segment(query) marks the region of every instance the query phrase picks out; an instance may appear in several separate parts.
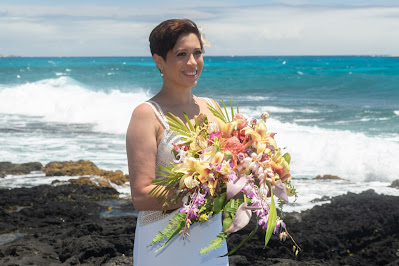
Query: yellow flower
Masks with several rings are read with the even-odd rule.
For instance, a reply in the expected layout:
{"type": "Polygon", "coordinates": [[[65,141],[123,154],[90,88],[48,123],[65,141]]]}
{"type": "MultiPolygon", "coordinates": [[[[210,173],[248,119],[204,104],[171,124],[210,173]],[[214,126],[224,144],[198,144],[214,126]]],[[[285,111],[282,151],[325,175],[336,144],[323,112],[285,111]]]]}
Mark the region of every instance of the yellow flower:
{"type": "Polygon", "coordinates": [[[199,216],[199,221],[201,222],[208,221],[209,217],[207,214],[204,213],[199,216]]]}
{"type": "Polygon", "coordinates": [[[262,138],[266,136],[267,128],[264,122],[262,120],[256,125],[255,130],[262,138]]]}
{"type": "Polygon", "coordinates": [[[220,118],[215,117],[215,118],[217,122],[218,127],[220,131],[228,136],[231,136],[234,129],[237,129],[237,125],[238,125],[237,121],[230,122],[226,123],[219,119],[220,118]]]}
{"type": "Polygon", "coordinates": [[[198,180],[202,183],[204,183],[208,181],[208,175],[210,174],[211,170],[210,165],[209,167],[209,162],[205,161],[201,162],[196,160],[194,166],[195,164],[195,172],[198,173],[198,177],[197,175],[198,180]]]}
{"type": "Polygon", "coordinates": [[[282,181],[284,181],[291,178],[289,165],[282,156],[281,150],[279,148],[271,158],[272,159],[269,163],[274,171],[276,172],[282,181]]]}
{"type": "Polygon", "coordinates": [[[257,143],[256,144],[257,154],[262,153],[260,152],[269,153],[270,151],[267,147],[267,145],[271,145],[275,148],[277,148],[277,146],[276,142],[272,136],[275,134],[267,134],[266,131],[266,126],[263,121],[260,121],[258,125],[255,127],[255,131],[252,127],[247,127],[243,129],[245,131],[245,135],[249,135],[251,136],[253,141],[257,143]]]}

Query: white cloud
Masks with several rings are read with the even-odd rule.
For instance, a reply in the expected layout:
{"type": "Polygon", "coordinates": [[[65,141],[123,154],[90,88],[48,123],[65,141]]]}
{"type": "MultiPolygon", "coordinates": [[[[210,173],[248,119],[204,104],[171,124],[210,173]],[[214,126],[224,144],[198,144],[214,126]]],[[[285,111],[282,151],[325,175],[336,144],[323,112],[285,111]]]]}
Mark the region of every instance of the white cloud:
{"type": "Polygon", "coordinates": [[[203,27],[213,46],[206,51],[210,55],[292,55],[349,54],[399,54],[399,26],[399,7],[322,7],[312,6],[310,1],[302,1],[302,5],[263,5],[251,6],[215,3],[196,8],[193,3],[179,5],[179,8],[167,8],[165,3],[151,7],[149,3],[140,8],[128,7],[82,5],[62,6],[0,6],[0,54],[17,54],[30,56],[39,55],[74,56],[115,55],[149,55],[148,36],[153,27],[162,20],[173,17],[186,17],[191,18],[203,27]]]}
{"type": "Polygon", "coordinates": [[[230,47],[236,48],[235,52],[245,52],[249,55],[299,54],[399,54],[399,27],[393,27],[399,24],[399,8],[313,8],[287,7],[269,7],[265,6],[254,9],[248,9],[241,13],[233,12],[218,21],[209,22],[203,21],[206,25],[205,29],[210,41],[216,43],[213,47],[216,54],[221,53],[230,47]],[[224,48],[217,45],[225,43],[224,48]]]}

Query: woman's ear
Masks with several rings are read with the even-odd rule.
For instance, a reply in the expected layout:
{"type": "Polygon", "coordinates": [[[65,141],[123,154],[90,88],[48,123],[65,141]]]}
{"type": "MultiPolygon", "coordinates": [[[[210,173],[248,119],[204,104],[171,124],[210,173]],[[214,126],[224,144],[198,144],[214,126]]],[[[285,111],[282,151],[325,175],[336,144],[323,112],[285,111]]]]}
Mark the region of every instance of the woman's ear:
{"type": "Polygon", "coordinates": [[[162,57],[157,54],[153,54],[153,59],[157,66],[160,71],[163,72],[164,66],[165,61],[164,60],[162,57]]]}

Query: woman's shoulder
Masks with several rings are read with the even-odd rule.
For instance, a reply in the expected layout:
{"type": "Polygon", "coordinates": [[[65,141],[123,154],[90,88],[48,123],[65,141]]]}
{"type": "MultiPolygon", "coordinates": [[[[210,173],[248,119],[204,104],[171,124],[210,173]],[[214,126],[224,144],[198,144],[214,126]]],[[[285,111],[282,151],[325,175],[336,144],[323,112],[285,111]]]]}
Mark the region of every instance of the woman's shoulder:
{"type": "Polygon", "coordinates": [[[150,132],[156,132],[158,127],[157,123],[157,119],[155,114],[150,105],[149,105],[145,103],[141,103],[134,109],[131,118],[127,131],[127,135],[130,135],[137,131],[142,132],[148,132],[144,134],[146,134],[150,132]]]}
{"type": "Polygon", "coordinates": [[[149,103],[148,102],[144,102],[135,107],[134,111],[133,109],[133,114],[140,115],[146,115],[153,114],[153,111],[149,103]]]}
{"type": "Polygon", "coordinates": [[[136,123],[145,122],[147,123],[155,119],[156,119],[156,117],[154,111],[150,105],[148,103],[144,102],[135,107],[132,114],[131,121],[133,121],[136,123]]]}

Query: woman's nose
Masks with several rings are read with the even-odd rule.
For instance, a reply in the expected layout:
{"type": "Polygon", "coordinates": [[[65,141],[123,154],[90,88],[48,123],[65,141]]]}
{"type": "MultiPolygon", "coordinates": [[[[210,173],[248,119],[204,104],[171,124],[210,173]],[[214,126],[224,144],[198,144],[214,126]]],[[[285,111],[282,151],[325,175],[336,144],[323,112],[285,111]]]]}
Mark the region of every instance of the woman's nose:
{"type": "Polygon", "coordinates": [[[191,54],[188,60],[187,64],[190,65],[197,65],[197,60],[196,62],[195,58],[193,54],[191,54]]]}

